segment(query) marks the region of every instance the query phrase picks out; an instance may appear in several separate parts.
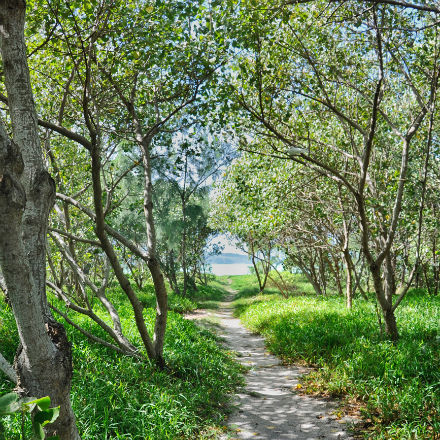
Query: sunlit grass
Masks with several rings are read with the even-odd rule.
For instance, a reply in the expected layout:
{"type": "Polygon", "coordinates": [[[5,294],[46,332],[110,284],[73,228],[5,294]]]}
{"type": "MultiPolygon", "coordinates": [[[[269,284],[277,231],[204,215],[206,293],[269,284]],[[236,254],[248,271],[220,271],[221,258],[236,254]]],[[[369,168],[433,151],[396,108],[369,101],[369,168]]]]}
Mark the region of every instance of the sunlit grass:
{"type": "MultiPolygon", "coordinates": [[[[132,439],[169,440],[191,438],[209,438],[210,433],[220,430],[227,412],[230,395],[242,382],[241,367],[233,360],[232,355],[219,347],[216,336],[210,332],[185,319],[177,313],[170,312],[164,355],[169,369],[161,372],[147,362],[141,362],[129,357],[120,355],[88,340],[82,335],[66,325],[69,338],[73,345],[74,375],[72,385],[72,401],[83,440],[132,439]]],[[[11,312],[0,298],[0,350],[11,362],[18,343],[14,320],[11,312]]],[[[123,295],[114,290],[108,294],[113,300],[117,299],[123,327],[130,341],[142,350],[142,344],[135,328],[131,310],[123,295]]],[[[19,440],[19,421],[10,418],[3,421],[4,428],[0,428],[0,440],[19,440]]],[[[107,338],[102,330],[82,317],[77,317],[76,321],[99,336],[107,338]]],[[[10,391],[13,385],[0,375],[0,394],[10,391]]],[[[155,310],[147,307],[145,314],[150,331],[152,330],[155,310]]],[[[178,302],[174,301],[174,310],[187,311],[186,305],[178,302]]],[[[147,304],[148,291],[142,299],[147,304]]]]}
{"type": "Polygon", "coordinates": [[[236,312],[248,328],[265,336],[270,350],[288,362],[305,362],[318,368],[305,379],[306,390],[316,392],[345,397],[362,403],[365,434],[367,438],[431,439],[440,434],[440,298],[432,298],[423,293],[412,292],[396,311],[401,338],[397,345],[385,340],[380,333],[374,305],[362,300],[355,301],[354,308],[351,312],[345,308],[343,298],[337,297],[295,296],[286,300],[278,295],[267,295],[238,299],[236,312]]]}

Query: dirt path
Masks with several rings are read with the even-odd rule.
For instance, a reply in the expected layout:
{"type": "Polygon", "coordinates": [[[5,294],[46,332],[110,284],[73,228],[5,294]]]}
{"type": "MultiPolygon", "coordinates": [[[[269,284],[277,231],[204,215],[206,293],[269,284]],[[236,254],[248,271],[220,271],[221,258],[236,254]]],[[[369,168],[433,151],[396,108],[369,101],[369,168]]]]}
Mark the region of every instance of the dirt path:
{"type": "MultiPolygon", "coordinates": [[[[233,317],[232,310],[230,303],[234,295],[230,295],[226,302],[222,303],[219,309],[211,312],[199,313],[201,317],[209,315],[217,319],[220,326],[220,334],[225,340],[227,347],[236,352],[239,362],[251,368],[246,377],[246,385],[244,390],[235,396],[235,408],[228,420],[228,425],[235,433],[233,439],[277,440],[292,439],[299,440],[330,439],[352,439],[347,430],[348,419],[338,419],[333,413],[338,406],[333,402],[301,395],[296,392],[299,377],[308,370],[296,366],[288,367],[281,365],[280,359],[266,352],[264,341],[260,336],[253,334],[242,326],[239,320],[233,317]]],[[[223,437],[222,440],[231,439],[231,437],[223,437]]]]}

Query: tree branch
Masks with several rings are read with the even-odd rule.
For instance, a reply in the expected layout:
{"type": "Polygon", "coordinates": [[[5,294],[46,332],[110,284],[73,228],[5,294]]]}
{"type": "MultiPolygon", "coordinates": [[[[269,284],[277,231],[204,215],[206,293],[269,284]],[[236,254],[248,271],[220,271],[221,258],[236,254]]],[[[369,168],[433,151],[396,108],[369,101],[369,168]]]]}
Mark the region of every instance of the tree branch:
{"type": "Polygon", "coordinates": [[[51,227],[47,229],[51,232],[54,232],[64,236],[75,241],[90,244],[97,247],[101,247],[101,243],[97,241],[93,240],[85,239],[74,235],[59,229],[51,227]]]}
{"type": "Polygon", "coordinates": [[[18,380],[16,373],[11,364],[5,359],[1,353],[0,354],[0,371],[1,371],[7,376],[9,380],[15,384],[17,384],[18,380]]]}
{"type": "Polygon", "coordinates": [[[51,309],[64,318],[64,320],[92,341],[96,342],[121,354],[141,358],[140,356],[133,352],[126,351],[113,344],[110,343],[100,338],[85,330],[81,327],[75,323],[64,313],[53,305],[49,305],[51,309]]]}
{"type": "MultiPolygon", "coordinates": [[[[147,262],[148,258],[147,254],[140,248],[134,243],[125,237],[120,233],[107,224],[105,222],[104,227],[107,233],[117,240],[123,245],[129,249],[137,256],[147,262]]],[[[57,193],[56,196],[57,199],[65,201],[74,206],[85,214],[90,218],[95,221],[95,215],[92,210],[86,207],[76,200],[70,197],[60,193],[57,193]]]]}

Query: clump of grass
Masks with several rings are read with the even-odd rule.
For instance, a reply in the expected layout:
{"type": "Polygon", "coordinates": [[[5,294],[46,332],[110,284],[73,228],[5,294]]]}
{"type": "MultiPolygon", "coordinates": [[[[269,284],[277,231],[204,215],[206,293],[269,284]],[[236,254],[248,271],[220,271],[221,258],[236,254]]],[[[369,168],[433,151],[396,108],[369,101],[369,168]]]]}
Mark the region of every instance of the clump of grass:
{"type": "Polygon", "coordinates": [[[219,303],[224,300],[224,298],[228,293],[225,289],[223,284],[217,283],[213,283],[207,286],[198,286],[198,291],[194,292],[192,298],[197,304],[197,308],[210,309],[219,309],[219,303]]]}
{"type": "MultiPolygon", "coordinates": [[[[197,303],[189,297],[184,297],[171,292],[168,295],[168,304],[169,310],[182,314],[187,313],[196,309],[197,307],[197,303]]],[[[139,298],[145,307],[150,308],[154,308],[156,304],[156,299],[153,285],[146,284],[142,290],[138,290],[137,294],[139,298]]],[[[119,288],[115,288],[109,296],[113,295],[115,297],[125,300],[124,296],[119,288]]]]}
{"type": "Polygon", "coordinates": [[[368,438],[398,438],[431,439],[440,433],[440,333],[439,325],[440,298],[418,293],[410,294],[396,312],[401,338],[396,345],[380,336],[374,305],[361,300],[356,302],[352,311],[345,309],[343,298],[335,297],[320,298],[307,296],[284,299],[274,295],[245,299],[237,302],[237,313],[249,328],[264,335],[270,350],[289,362],[304,361],[318,368],[304,380],[310,392],[326,393],[335,396],[345,396],[362,402],[368,438]]]}
{"type": "Polygon", "coordinates": [[[193,298],[197,300],[214,301],[220,301],[224,299],[224,297],[227,293],[225,290],[223,285],[216,285],[212,284],[207,286],[203,285],[199,286],[198,287],[197,291],[193,293],[193,298]]]}
{"type": "MultiPolygon", "coordinates": [[[[198,308],[213,309],[218,308],[218,302],[222,301],[228,293],[221,282],[215,281],[208,285],[201,285],[197,286],[197,290],[190,290],[185,298],[172,292],[168,294],[168,298],[169,310],[182,314],[190,312],[198,308]]],[[[147,307],[155,307],[155,295],[153,286],[146,284],[142,290],[137,293],[142,302],[147,307]]],[[[120,290],[115,294],[121,296],[120,290]]]]}
{"type": "MultiPolygon", "coordinates": [[[[233,360],[233,356],[219,347],[213,334],[199,328],[176,313],[170,312],[164,353],[168,369],[161,372],[147,361],[143,362],[117,353],[87,340],[83,335],[66,325],[69,338],[73,345],[74,375],[72,385],[72,402],[83,440],[108,439],[138,439],[161,440],[183,438],[202,438],[204,434],[224,424],[223,420],[227,411],[230,394],[242,384],[242,367],[233,360]]],[[[0,298],[0,337],[2,353],[12,361],[18,342],[15,325],[11,313],[0,298]]],[[[108,295],[119,298],[118,308],[125,332],[132,343],[141,348],[142,344],[135,330],[133,317],[129,305],[123,302],[123,296],[114,291],[108,295]]],[[[0,439],[19,440],[19,420],[10,418],[3,420],[0,430],[0,439]]],[[[78,322],[87,329],[105,338],[105,334],[98,327],[81,317],[77,317],[78,322]]],[[[0,375],[0,394],[10,391],[13,385],[0,375]]],[[[154,324],[154,309],[149,308],[144,311],[150,331],[154,324]]]]}
{"type": "Polygon", "coordinates": [[[230,281],[230,289],[237,291],[240,297],[248,297],[255,294],[258,294],[259,290],[257,286],[257,280],[255,274],[250,274],[246,275],[235,275],[229,277],[230,281]]]}

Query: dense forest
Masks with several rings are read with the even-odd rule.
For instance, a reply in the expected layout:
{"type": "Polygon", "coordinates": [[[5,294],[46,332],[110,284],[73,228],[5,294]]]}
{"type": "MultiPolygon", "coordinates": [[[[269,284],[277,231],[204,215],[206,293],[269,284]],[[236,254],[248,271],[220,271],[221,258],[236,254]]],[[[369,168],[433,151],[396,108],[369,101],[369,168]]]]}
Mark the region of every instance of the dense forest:
{"type": "Polygon", "coordinates": [[[220,342],[215,323],[194,323],[184,315],[197,309],[214,309],[234,292],[235,313],[249,329],[264,336],[268,349],[289,364],[301,362],[315,368],[297,387],[307,393],[337,397],[360,413],[355,435],[371,438],[435,439],[440,437],[440,160],[438,95],[440,76],[440,3],[436,1],[354,0],[106,0],[70,1],[0,0],[0,438],[123,439],[233,438],[225,424],[233,393],[243,386],[245,369],[220,342]],[[225,233],[248,258],[251,274],[243,277],[216,277],[209,267],[213,257],[221,255],[225,233]]]}

